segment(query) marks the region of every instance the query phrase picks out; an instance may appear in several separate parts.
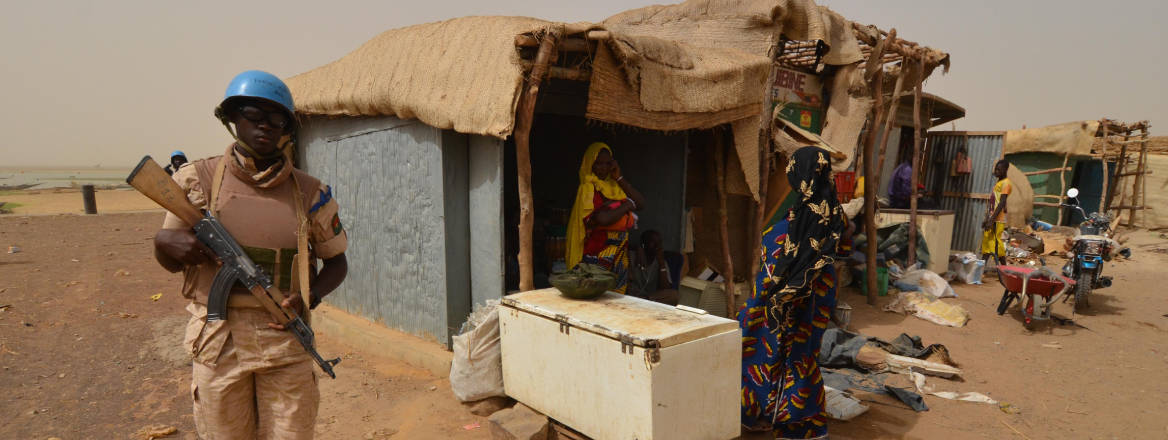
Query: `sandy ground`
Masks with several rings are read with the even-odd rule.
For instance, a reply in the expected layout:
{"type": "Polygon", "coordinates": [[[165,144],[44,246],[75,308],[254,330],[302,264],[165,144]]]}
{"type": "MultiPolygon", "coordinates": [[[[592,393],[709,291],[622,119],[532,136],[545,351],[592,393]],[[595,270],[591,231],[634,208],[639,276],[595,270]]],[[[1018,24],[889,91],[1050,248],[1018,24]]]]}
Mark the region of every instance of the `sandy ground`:
{"type": "MultiPolygon", "coordinates": [[[[8,209],[18,215],[36,215],[66,213],[83,214],[84,210],[83,200],[80,189],[70,188],[59,189],[8,191],[0,192],[0,202],[18,205],[8,209]]],[[[95,193],[95,202],[99,214],[106,213],[131,212],[149,210],[162,210],[159,206],[133,189],[98,189],[95,193]]]]}
{"type": "MultiPolygon", "coordinates": [[[[179,276],[165,272],[152,261],[150,239],[162,218],[161,212],[88,216],[70,215],[0,216],[0,250],[19,245],[21,253],[0,253],[0,307],[0,340],[0,387],[7,395],[0,403],[0,432],[12,439],[46,439],[135,438],[133,434],[147,425],[175,426],[179,432],[169,438],[193,439],[188,358],[179,346],[185,321],[184,301],[178,294],[179,276]],[[149,296],[163,293],[157,302],[149,296]]],[[[1003,317],[993,312],[1001,292],[996,283],[983,286],[955,285],[961,298],[948,300],[965,306],[974,317],[965,328],[951,328],[869,307],[855,291],[844,291],[840,297],[854,306],[853,330],[889,339],[903,332],[922,336],[925,343],[944,343],[965,371],[963,381],[929,380],[939,391],[979,391],[1021,409],[1019,414],[1006,414],[996,406],[925,397],[931,411],[917,413],[888,398],[864,395],[872,410],[851,422],[831,422],[833,439],[895,438],[998,439],[1091,438],[1165,438],[1168,434],[1168,385],[1163,372],[1168,361],[1168,300],[1159,284],[1161,267],[1168,262],[1168,240],[1144,231],[1133,236],[1134,260],[1108,265],[1117,285],[1097,292],[1090,310],[1073,318],[1086,328],[1041,324],[1032,332],[1024,330],[1016,308],[1003,317]],[[1063,348],[1043,348],[1054,342],[1063,348]]],[[[321,378],[322,405],[317,424],[318,438],[489,439],[485,419],[467,413],[450,393],[448,380],[401,362],[358,351],[322,332],[319,344],[323,355],[343,354],[336,381],[321,378]]],[[[1060,305],[1055,313],[1071,317],[1070,306],[1060,305]]]]}

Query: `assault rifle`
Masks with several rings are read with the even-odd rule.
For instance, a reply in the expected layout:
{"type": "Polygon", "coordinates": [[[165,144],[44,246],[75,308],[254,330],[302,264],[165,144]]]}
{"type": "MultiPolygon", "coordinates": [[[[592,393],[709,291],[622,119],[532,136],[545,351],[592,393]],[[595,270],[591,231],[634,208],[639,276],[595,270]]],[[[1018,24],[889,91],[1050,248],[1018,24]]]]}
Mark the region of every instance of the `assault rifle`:
{"type": "Polygon", "coordinates": [[[150,156],[145,156],[125,181],[146,196],[193,227],[197,239],[213,251],[217,257],[220,267],[214,278],[207,306],[207,321],[227,320],[227,301],[231,289],[237,281],[244,285],[272,316],[280,324],[290,331],[326,374],[335,379],[335,374],[332,367],[340,362],[340,358],[325,361],[314,348],[314,333],[307,323],[292,310],[280,307],[285,297],[280,291],[274,288],[272,278],[249,258],[237,242],[217,219],[208,212],[202,212],[191,203],[182,189],[150,156]]]}

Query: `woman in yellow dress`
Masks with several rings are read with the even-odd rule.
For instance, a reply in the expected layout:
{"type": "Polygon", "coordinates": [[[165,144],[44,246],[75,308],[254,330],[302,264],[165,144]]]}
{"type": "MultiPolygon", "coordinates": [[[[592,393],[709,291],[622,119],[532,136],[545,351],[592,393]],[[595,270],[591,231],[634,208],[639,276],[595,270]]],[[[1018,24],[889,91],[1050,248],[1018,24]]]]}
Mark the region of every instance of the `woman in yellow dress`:
{"type": "Polygon", "coordinates": [[[617,285],[611,290],[623,294],[627,288],[628,274],[628,232],[635,227],[637,218],[635,212],[645,207],[644,197],[627,181],[607,144],[596,142],[587,148],[579,170],[579,186],[568,224],[566,259],[567,267],[572,268],[581,263],[597,264],[612,272],[617,277],[617,285]]]}

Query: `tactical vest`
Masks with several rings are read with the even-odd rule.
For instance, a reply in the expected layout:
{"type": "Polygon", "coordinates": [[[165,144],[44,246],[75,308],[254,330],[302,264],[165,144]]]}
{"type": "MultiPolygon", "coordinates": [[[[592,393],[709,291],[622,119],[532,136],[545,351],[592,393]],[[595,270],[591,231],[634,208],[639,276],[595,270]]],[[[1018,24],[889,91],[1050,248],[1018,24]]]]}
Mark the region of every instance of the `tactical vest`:
{"type": "MultiPolygon", "coordinates": [[[[276,287],[286,294],[290,291],[296,271],[293,262],[297,249],[297,234],[300,217],[295,210],[297,204],[293,197],[302,197],[300,207],[308,207],[320,186],[320,181],[297,169],[283,182],[271,188],[257,187],[241,179],[229,170],[223,173],[219,188],[214,187],[215,174],[221,160],[231,160],[223,155],[193,162],[208,205],[204,208],[213,213],[254,261],[270,274],[276,287]],[[294,194],[298,182],[301,194],[294,194]],[[212,198],[213,190],[218,193],[212,198]]],[[[214,262],[195,266],[188,266],[184,274],[183,295],[205,305],[218,267],[214,262]]],[[[231,306],[253,306],[248,299],[252,295],[238,282],[231,291],[231,306]]],[[[236,165],[228,163],[228,167],[236,165]]]]}

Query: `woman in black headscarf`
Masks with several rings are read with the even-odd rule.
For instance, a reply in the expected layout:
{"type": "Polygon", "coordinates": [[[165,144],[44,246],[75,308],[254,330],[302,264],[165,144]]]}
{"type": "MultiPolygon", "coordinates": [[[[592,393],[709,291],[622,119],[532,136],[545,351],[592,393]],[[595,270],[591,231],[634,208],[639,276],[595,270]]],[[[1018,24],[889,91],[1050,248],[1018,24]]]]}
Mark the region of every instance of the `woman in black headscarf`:
{"type": "Polygon", "coordinates": [[[763,232],[762,268],[755,280],[754,290],[738,316],[743,333],[743,424],[748,430],[773,429],[777,438],[826,438],[827,432],[823,383],[816,360],[822,336],[836,303],[834,259],[846,222],[830,178],[831,166],[827,152],[817,147],[804,147],[792,154],[786,172],[792,190],[763,232]]]}

